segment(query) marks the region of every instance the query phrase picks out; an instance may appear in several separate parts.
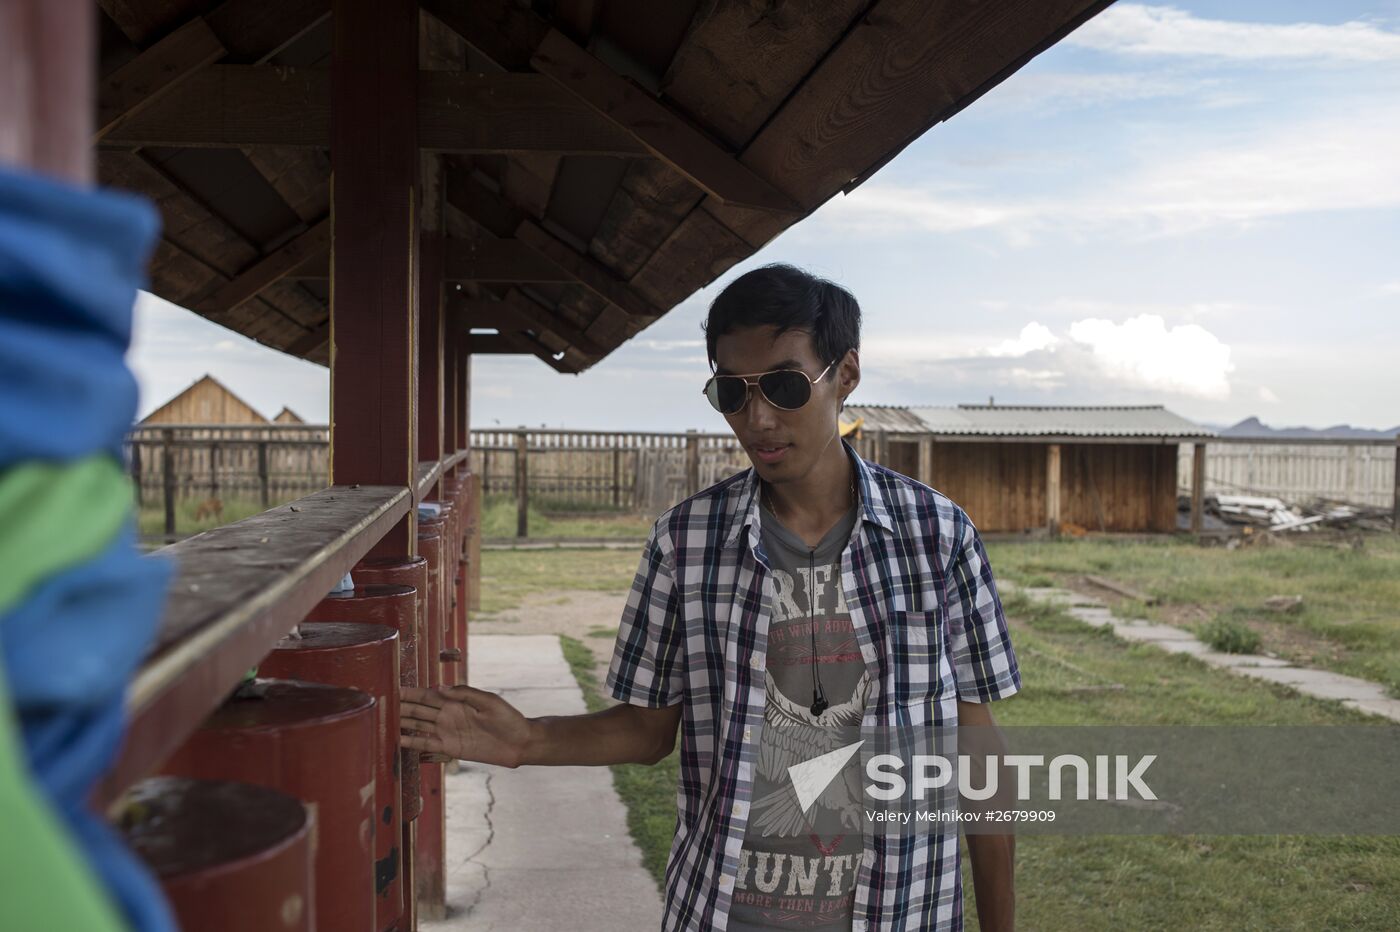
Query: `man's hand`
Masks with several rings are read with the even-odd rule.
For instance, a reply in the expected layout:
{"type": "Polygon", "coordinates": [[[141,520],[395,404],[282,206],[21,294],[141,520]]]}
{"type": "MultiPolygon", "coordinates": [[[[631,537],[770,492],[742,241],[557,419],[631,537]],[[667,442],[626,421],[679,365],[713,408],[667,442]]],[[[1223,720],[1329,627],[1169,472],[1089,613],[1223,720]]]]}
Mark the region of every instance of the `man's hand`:
{"type": "Polygon", "coordinates": [[[454,686],[439,688],[403,688],[401,696],[400,743],[401,747],[468,760],[515,768],[522,763],[532,731],[530,720],[497,694],[467,686],[454,686]]]}
{"type": "MultiPolygon", "coordinates": [[[[972,871],[979,923],[983,932],[1013,932],[1015,925],[1015,836],[968,833],[966,838],[972,871]]],[[[975,785],[986,786],[986,773],[981,761],[987,755],[1004,756],[1007,750],[1005,739],[997,727],[987,704],[959,701],[957,705],[959,726],[973,726],[959,732],[959,752],[972,752],[975,785]],[[963,739],[969,739],[969,747],[963,748],[963,739]]],[[[1004,772],[999,784],[1004,794],[1010,784],[1004,772]]]]}

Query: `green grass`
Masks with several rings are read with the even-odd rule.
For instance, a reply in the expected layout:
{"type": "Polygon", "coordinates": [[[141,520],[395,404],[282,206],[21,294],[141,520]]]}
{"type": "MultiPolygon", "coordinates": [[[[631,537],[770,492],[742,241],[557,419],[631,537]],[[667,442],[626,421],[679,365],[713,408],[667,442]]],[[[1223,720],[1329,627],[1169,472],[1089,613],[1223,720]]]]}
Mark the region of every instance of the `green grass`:
{"type": "MultiPolygon", "coordinates": [[[[595,505],[566,504],[570,511],[597,511],[587,516],[571,517],[551,517],[546,510],[552,505],[562,509],[566,503],[530,500],[528,511],[528,533],[531,538],[591,538],[644,540],[650,531],[654,518],[595,505]]],[[[517,532],[517,503],[513,497],[492,495],[483,503],[482,532],[484,538],[500,538],[515,537],[517,532]]]]}
{"type": "Polygon", "coordinates": [[[568,550],[486,550],[482,552],[482,578],[481,611],[488,614],[518,607],[526,596],[566,590],[581,590],[625,593],[629,588],[642,558],[640,550],[598,549],[568,550]]]}
{"type": "MultiPolygon", "coordinates": [[[[1027,930],[1120,930],[1385,930],[1400,928],[1400,839],[1386,837],[1186,836],[1021,836],[1017,843],[1018,926],[1027,930]]],[[[1375,724],[1375,720],[1336,704],[1294,694],[1282,687],[1228,674],[1188,657],[1117,640],[1109,632],[1079,622],[1061,610],[1012,595],[1005,601],[1023,677],[1023,692],[993,707],[998,721],[1005,724],[1375,724]]],[[[674,830],[678,759],[674,753],[657,767],[630,765],[613,767],[615,786],[629,809],[629,827],[659,885],[674,830]]],[[[594,672],[591,653],[579,639],[560,639],[591,711],[608,705],[594,672]]],[[[554,551],[541,558],[555,579],[590,577],[599,551],[554,551]]],[[[978,928],[971,873],[963,862],[968,930],[978,928]]]]}
{"type": "Polygon", "coordinates": [[[1232,618],[1220,616],[1196,628],[1197,636],[1215,650],[1226,653],[1253,654],[1257,652],[1262,641],[1258,633],[1244,624],[1232,618]]]}
{"type": "MultiPolygon", "coordinates": [[[[1221,836],[1081,836],[1019,836],[1017,843],[1018,925],[1023,928],[1091,930],[1149,929],[1235,930],[1390,929],[1400,927],[1400,839],[1387,837],[1221,836]]],[[[1185,656],[1119,641],[1106,631],[1080,623],[1061,610],[1016,596],[1005,600],[1023,678],[1023,692],[994,706],[998,722],[1010,725],[1055,724],[1366,724],[1376,722],[1337,704],[1299,696],[1280,687],[1226,674],[1185,656]]],[[[971,877],[965,869],[964,885],[969,907],[968,928],[976,928],[971,877]]]]}
{"type": "MultiPolygon", "coordinates": [[[[615,785],[620,798],[627,807],[629,831],[642,852],[644,865],[661,889],[667,856],[676,828],[676,795],[679,777],[679,748],[656,765],[625,764],[611,766],[615,785]]],[[[583,643],[567,636],[560,636],[563,653],[583,692],[587,709],[591,712],[607,709],[612,703],[604,698],[602,688],[593,671],[593,656],[583,643]]]]}
{"type": "MultiPolygon", "coordinates": [[[[221,498],[222,514],[196,522],[195,515],[204,499],[176,501],[176,533],[180,535],[190,535],[244,519],[265,510],[257,499],[221,498]]],[[[159,537],[165,534],[165,516],[163,504],[158,503],[154,506],[142,507],[138,512],[138,528],[142,537],[159,537]]]]}
{"type": "Polygon", "coordinates": [[[1296,534],[1270,546],[1256,545],[1232,551],[1168,537],[1156,542],[1121,542],[1089,539],[1017,543],[992,542],[987,546],[995,573],[1025,584],[1062,583],[1084,573],[1099,574],[1132,586],[1160,600],[1153,607],[1130,601],[1115,608],[1118,614],[1145,617],[1155,621],[1200,622],[1222,616],[1260,634],[1262,648],[1293,660],[1384,683],[1394,695],[1400,693],[1400,536],[1382,533],[1344,539],[1333,536],[1296,534]],[[1265,609],[1264,600],[1277,595],[1302,595],[1301,610],[1282,614],[1265,609]]]}

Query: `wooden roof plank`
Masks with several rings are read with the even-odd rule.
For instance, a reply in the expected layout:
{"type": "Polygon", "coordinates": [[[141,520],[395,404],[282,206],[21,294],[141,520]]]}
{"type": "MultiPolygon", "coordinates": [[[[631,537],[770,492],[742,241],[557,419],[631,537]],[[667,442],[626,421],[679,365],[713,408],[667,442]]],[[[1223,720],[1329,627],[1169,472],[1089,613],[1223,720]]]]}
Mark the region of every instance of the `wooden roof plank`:
{"type": "Polygon", "coordinates": [[[868,0],[828,0],[815,4],[772,4],[757,15],[746,4],[709,4],[699,13],[661,81],[665,96],[735,151],[741,150],[791,92],[822,59],[869,4],[868,0]]]}
{"type": "Polygon", "coordinates": [[[422,0],[421,7],[463,37],[470,45],[499,66],[509,71],[524,71],[530,67],[530,55],[548,29],[548,24],[527,9],[507,0],[475,0],[471,2],[457,2],[453,0],[422,0]]]}
{"type": "Polygon", "coordinates": [[[661,316],[662,311],[596,261],[579,253],[533,221],[526,219],[515,230],[515,238],[570,273],[579,283],[605,301],[622,309],[631,316],[653,319],[661,316]]]}
{"type": "MultiPolygon", "coordinates": [[[[141,110],[108,128],[99,141],[101,146],[126,149],[147,146],[190,147],[234,147],[275,146],[325,149],[330,145],[330,73],[322,69],[217,64],[191,74],[141,110]]],[[[461,153],[506,153],[529,152],[596,154],[625,157],[650,157],[648,150],[631,135],[602,118],[548,78],[538,75],[488,75],[424,70],[419,77],[419,143],[424,150],[461,153]]]]}
{"type": "Polygon", "coordinates": [[[313,149],[287,147],[257,146],[244,149],[244,154],[257,171],[262,175],[297,216],[309,223],[329,212],[329,194],[330,161],[328,153],[313,149]]]}
{"type": "Polygon", "coordinates": [[[140,54],[133,60],[102,80],[99,85],[95,140],[99,140],[121,120],[139,112],[192,74],[224,56],[226,49],[204,18],[196,17],[140,54]]]}
{"type": "Polygon", "coordinates": [[[573,283],[574,276],[520,241],[499,239],[474,239],[468,240],[449,238],[446,243],[445,279],[451,281],[504,282],[536,282],[573,283]]]}
{"type": "Polygon", "coordinates": [[[202,300],[200,305],[212,312],[227,311],[250,299],[313,257],[328,254],[331,246],[330,219],[326,217],[270,254],[262,257],[202,300]]]}
{"type": "MultiPolygon", "coordinates": [[[[937,122],[944,120],[1012,72],[1046,44],[1046,36],[1059,36],[1106,6],[1112,0],[1016,0],[1012,2],[969,4],[931,4],[917,0],[883,0],[867,13],[773,117],[739,159],[765,177],[782,177],[785,188],[810,212],[877,164],[882,164],[937,122]]],[[[705,210],[758,249],[792,222],[708,197],[705,210]]]]}
{"type": "Polygon", "coordinates": [[[763,175],[736,160],[734,156],[644,90],[629,82],[555,29],[549,32],[536,49],[530,63],[536,70],[551,77],[643,144],[649,151],[692,180],[699,187],[722,201],[787,214],[801,212],[791,197],[763,175]]]}

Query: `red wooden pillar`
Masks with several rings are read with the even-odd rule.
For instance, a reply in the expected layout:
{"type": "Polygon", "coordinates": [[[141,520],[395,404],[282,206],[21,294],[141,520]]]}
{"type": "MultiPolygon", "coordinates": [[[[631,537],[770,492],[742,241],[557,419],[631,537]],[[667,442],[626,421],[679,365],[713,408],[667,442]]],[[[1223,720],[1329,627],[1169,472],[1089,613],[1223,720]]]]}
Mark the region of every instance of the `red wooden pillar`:
{"type": "MultiPolygon", "coordinates": [[[[331,359],[332,482],[414,486],[417,461],[417,352],[418,222],[415,212],[419,165],[417,138],[418,10],[417,0],[334,0],[333,25],[331,141],[333,174],[332,215],[333,232],[331,359]]],[[[375,545],[373,556],[398,556],[415,554],[415,511],[375,545]]]]}
{"type": "MultiPolygon", "coordinates": [[[[459,342],[455,333],[457,322],[451,315],[444,313],[443,349],[443,376],[444,384],[443,441],[445,454],[453,454],[462,448],[457,427],[457,415],[459,403],[459,393],[457,383],[460,364],[459,357],[459,342]]],[[[466,468],[463,464],[453,468],[454,475],[460,473],[466,468]]]]}
{"type": "Polygon", "coordinates": [[[0,163],[22,167],[73,183],[89,183],[93,177],[91,141],[94,121],[94,82],[96,11],[90,0],[6,0],[0,4],[0,163]]]}
{"type": "MultiPolygon", "coordinates": [[[[420,354],[418,459],[425,461],[436,461],[444,456],[444,320],[443,309],[444,240],[440,234],[425,231],[421,236],[420,291],[420,354]]],[[[431,489],[424,497],[431,500],[436,497],[431,489]]]]}

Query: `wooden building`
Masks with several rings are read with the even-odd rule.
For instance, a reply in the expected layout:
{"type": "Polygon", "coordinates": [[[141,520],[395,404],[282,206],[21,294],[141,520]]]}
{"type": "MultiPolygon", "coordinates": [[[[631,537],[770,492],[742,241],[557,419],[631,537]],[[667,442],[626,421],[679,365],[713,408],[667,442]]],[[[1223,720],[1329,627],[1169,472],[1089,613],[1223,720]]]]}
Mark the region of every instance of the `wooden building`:
{"type": "Polygon", "coordinates": [[[269,420],[210,375],[206,374],[197,381],[143,419],[140,423],[144,425],[174,424],[185,425],[223,425],[268,424],[269,420]]]}
{"type": "Polygon", "coordinates": [[[303,418],[289,407],[284,406],[273,419],[273,423],[298,425],[307,423],[303,418]]]}
{"type": "MultiPolygon", "coordinates": [[[[120,754],[90,798],[105,807],[174,752],[244,675],[364,557],[409,563],[418,555],[418,502],[454,500],[469,517],[480,488],[466,472],[471,357],[489,352],[532,355],[555,373],[580,374],[834,196],[854,190],[923,133],[960,112],[1112,0],[849,0],[771,5],[635,0],[98,0],[12,0],[0,5],[0,48],[15,94],[0,95],[0,159],[83,185],[94,180],[149,197],[164,220],[149,279],[154,293],[262,344],[331,367],[331,488],[169,547],[178,570],[158,636],[129,690],[129,723],[120,754]]],[[[416,842],[406,843],[402,869],[414,872],[403,929],[445,912],[440,799],[424,792],[416,842]]],[[[1056,472],[1063,436],[1003,477],[1035,510],[1034,485],[1056,472]]],[[[457,523],[440,548],[447,579],[473,559],[457,523]]],[[[423,761],[423,781],[441,787],[441,763],[423,761]]],[[[928,456],[942,455],[943,437],[928,436],[928,456]]]]}
{"type": "Polygon", "coordinates": [[[902,407],[846,405],[845,417],[863,419],[861,434],[874,456],[890,467],[938,489],[964,508],[980,530],[991,532],[1058,531],[1066,524],[1096,532],[1169,532],[1177,529],[1177,465],[1179,444],[1191,444],[1200,450],[1213,433],[1159,406],[1053,406],[963,405],[952,407],[902,407]]]}

